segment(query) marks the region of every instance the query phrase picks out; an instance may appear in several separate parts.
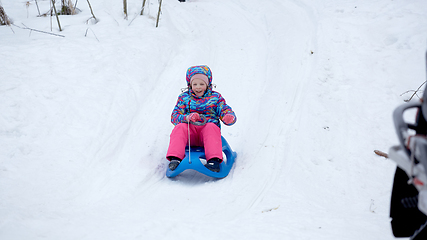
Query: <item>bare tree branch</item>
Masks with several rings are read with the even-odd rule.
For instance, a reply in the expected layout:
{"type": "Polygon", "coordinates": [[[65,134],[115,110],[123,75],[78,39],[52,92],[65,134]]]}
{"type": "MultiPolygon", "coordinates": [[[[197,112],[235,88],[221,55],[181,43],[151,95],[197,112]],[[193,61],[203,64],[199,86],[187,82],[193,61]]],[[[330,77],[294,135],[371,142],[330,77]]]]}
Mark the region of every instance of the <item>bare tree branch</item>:
{"type": "Polygon", "coordinates": [[[415,90],[410,90],[405,92],[400,95],[401,96],[405,94],[410,92],[414,92],[410,98],[406,100],[403,101],[408,102],[416,95],[419,99],[420,98],[417,93],[419,92],[421,87],[425,84],[426,84],[427,81],[426,81],[424,82],[419,86],[417,90],[413,91],[415,90]]]}
{"type": "MultiPolygon", "coordinates": [[[[100,42],[96,35],[95,34],[92,29],[90,29],[94,35],[97,41],[100,42]]],[[[89,28],[86,30],[85,37],[87,36],[87,31],[88,33],[89,28]]]]}
{"type": "Polygon", "coordinates": [[[63,35],[61,35],[48,32],[38,30],[30,28],[23,24],[21,24],[25,27],[21,27],[14,24],[11,24],[14,26],[22,29],[26,29],[32,31],[34,31],[47,34],[56,36],[61,37],[66,37],[63,35]]]}

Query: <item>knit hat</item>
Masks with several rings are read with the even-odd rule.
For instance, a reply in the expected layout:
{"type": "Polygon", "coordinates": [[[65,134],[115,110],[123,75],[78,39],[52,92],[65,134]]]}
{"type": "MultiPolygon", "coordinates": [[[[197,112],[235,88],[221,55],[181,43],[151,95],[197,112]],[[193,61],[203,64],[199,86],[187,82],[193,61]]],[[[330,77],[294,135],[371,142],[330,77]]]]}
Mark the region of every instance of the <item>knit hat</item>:
{"type": "Polygon", "coordinates": [[[195,74],[191,77],[190,82],[190,86],[191,84],[194,79],[198,79],[202,80],[207,84],[205,85],[209,86],[209,80],[207,76],[204,74],[199,73],[195,74]]]}
{"type": "Polygon", "coordinates": [[[193,66],[189,68],[188,69],[186,75],[186,79],[188,87],[191,83],[191,81],[197,78],[202,80],[205,81],[208,86],[210,86],[212,82],[212,73],[209,67],[205,65],[202,65],[198,66],[193,66]]]}

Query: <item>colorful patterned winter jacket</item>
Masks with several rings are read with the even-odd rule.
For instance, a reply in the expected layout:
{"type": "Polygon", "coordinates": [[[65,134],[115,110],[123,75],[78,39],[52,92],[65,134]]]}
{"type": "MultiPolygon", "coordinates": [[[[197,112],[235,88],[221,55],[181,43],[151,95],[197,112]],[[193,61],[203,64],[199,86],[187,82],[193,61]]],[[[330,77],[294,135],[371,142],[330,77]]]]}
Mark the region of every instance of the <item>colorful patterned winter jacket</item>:
{"type": "Polygon", "coordinates": [[[175,125],[180,123],[187,122],[186,117],[191,113],[196,112],[205,116],[208,122],[214,123],[221,128],[220,124],[219,119],[221,119],[227,114],[232,114],[235,118],[233,123],[225,125],[233,125],[236,121],[236,116],[231,107],[227,105],[225,100],[220,93],[207,89],[205,93],[202,97],[198,97],[191,89],[179,95],[175,108],[173,110],[171,117],[171,122],[175,125]]]}
{"type": "Polygon", "coordinates": [[[236,116],[231,107],[227,105],[225,100],[219,92],[212,91],[212,73],[209,67],[205,65],[198,66],[193,66],[187,69],[186,78],[188,90],[180,95],[171,116],[171,122],[175,125],[180,123],[187,122],[186,117],[191,113],[196,112],[205,116],[207,121],[205,122],[210,122],[214,123],[221,128],[219,119],[221,119],[227,114],[232,114],[234,117],[234,121],[230,124],[225,125],[233,125],[237,120],[236,116]],[[206,91],[202,97],[198,97],[190,88],[190,81],[191,77],[196,74],[203,74],[207,76],[209,81],[209,85],[206,91]]]}

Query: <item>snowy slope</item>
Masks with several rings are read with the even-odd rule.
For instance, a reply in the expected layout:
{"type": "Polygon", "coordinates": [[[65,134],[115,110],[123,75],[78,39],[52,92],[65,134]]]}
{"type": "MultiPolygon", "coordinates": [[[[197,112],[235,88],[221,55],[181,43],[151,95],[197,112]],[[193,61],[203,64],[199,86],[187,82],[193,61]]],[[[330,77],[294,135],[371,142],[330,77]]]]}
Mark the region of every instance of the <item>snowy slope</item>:
{"type": "MultiPolygon", "coordinates": [[[[86,1],[78,1],[79,15],[60,17],[62,32],[52,17],[38,17],[36,2],[1,0],[2,5],[16,26],[0,28],[0,239],[321,239],[394,239],[389,225],[388,210],[395,164],[372,153],[375,148],[385,151],[397,142],[391,117],[392,110],[411,95],[405,91],[418,88],[426,78],[424,57],[427,46],[427,1],[379,0],[374,1],[254,0],[190,0],[184,3],[173,0],[164,0],[159,28],[155,28],[158,1],[149,1],[144,16],[140,16],[142,1],[128,1],[129,19],[124,19],[121,1],[90,0],[98,24],[93,21],[86,1]],[[215,180],[194,172],[186,172],[173,179],[165,178],[167,163],[165,156],[171,129],[170,114],[182,87],[185,87],[185,72],[188,66],[206,64],[212,68],[214,84],[239,117],[235,126],[222,128],[223,135],[238,154],[235,166],[227,179],[215,180]],[[21,28],[25,27],[61,35],[56,36],[21,28]]],[[[49,0],[37,0],[41,13],[49,11],[49,0]]]]}

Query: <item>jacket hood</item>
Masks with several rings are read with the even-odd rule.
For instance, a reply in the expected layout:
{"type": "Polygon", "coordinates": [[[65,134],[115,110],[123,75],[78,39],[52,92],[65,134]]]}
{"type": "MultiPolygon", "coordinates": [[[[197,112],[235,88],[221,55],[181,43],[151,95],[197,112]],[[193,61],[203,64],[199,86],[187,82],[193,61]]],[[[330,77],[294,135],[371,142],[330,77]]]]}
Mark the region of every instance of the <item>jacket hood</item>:
{"type": "Polygon", "coordinates": [[[212,84],[212,73],[209,67],[205,65],[202,65],[198,66],[193,66],[188,68],[186,75],[187,86],[191,85],[190,84],[191,77],[195,75],[196,74],[203,74],[207,76],[209,81],[209,85],[208,88],[210,88],[212,84]]]}

